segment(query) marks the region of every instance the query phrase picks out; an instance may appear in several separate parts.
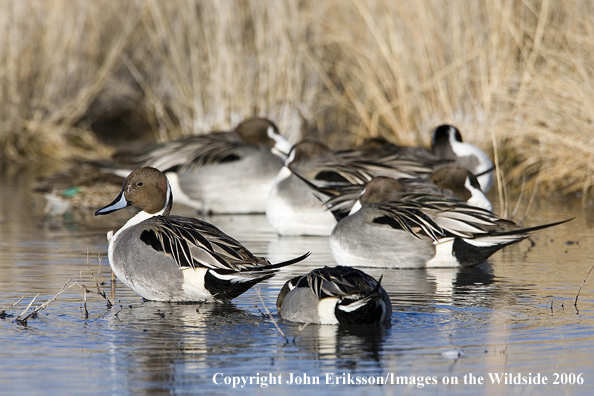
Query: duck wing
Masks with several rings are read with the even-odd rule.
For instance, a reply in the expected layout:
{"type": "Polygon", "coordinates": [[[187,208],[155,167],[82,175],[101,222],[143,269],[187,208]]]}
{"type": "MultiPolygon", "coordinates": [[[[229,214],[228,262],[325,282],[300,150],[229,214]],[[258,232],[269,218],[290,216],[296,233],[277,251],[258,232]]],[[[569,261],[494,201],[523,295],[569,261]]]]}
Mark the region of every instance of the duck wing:
{"type": "Polygon", "coordinates": [[[363,297],[376,290],[377,283],[372,277],[361,271],[348,267],[336,266],[338,267],[326,267],[312,271],[308,274],[301,277],[297,283],[296,287],[309,287],[320,299],[324,298],[333,297],[343,298],[348,297],[352,298],[356,296],[363,297]]]}
{"type": "Polygon", "coordinates": [[[265,272],[270,271],[275,272],[278,268],[298,262],[306,258],[309,253],[294,259],[272,265],[266,258],[255,256],[239,242],[211,224],[197,219],[179,216],[157,216],[147,220],[147,226],[140,236],[141,240],[152,248],[173,258],[180,268],[205,268],[217,271],[218,273],[257,272],[265,272]]]}
{"type": "Polygon", "coordinates": [[[425,194],[402,194],[398,200],[382,202],[373,205],[376,210],[371,222],[390,225],[392,228],[405,230],[417,238],[429,237],[434,241],[444,237],[453,237],[472,238],[479,234],[489,234],[489,228],[495,227],[499,218],[485,209],[472,206],[457,200],[452,200],[425,194]]]}
{"type": "Polygon", "coordinates": [[[143,153],[134,158],[134,162],[139,165],[146,166],[151,166],[164,171],[183,171],[187,170],[194,171],[203,166],[211,165],[238,160],[242,157],[241,150],[252,145],[245,143],[235,132],[214,132],[209,134],[194,136],[183,138],[153,146],[143,153]]]}

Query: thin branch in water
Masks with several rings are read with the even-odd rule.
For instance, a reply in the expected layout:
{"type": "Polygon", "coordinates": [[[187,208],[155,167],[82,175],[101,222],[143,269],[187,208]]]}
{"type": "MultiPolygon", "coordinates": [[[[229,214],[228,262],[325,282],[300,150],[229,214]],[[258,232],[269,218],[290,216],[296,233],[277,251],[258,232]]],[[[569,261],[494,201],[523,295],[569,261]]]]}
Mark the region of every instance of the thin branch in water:
{"type": "Polygon", "coordinates": [[[115,274],[111,268],[110,266],[111,277],[110,290],[111,301],[115,302],[115,292],[116,278],[115,274]]]}
{"type": "Polygon", "coordinates": [[[7,311],[12,308],[13,308],[21,302],[24,298],[24,296],[23,296],[19,299],[9,307],[4,309],[0,309],[0,314],[1,314],[5,317],[7,315],[6,312],[7,311]]]}
{"type": "MultiPolygon", "coordinates": [[[[113,304],[112,303],[107,297],[105,292],[101,287],[98,280],[90,266],[88,256],[88,249],[87,251],[87,265],[92,276],[95,281],[96,288],[97,290],[97,294],[101,295],[106,301],[108,309],[112,308],[113,304]]],[[[99,267],[97,275],[101,274],[100,273],[100,269],[102,264],[101,261],[101,257],[99,254],[98,258],[99,262],[99,267]]]]}
{"type": "Polygon", "coordinates": [[[1,309],[0,312],[0,319],[5,319],[5,318],[10,315],[6,312],[10,309],[13,308],[21,302],[24,298],[24,296],[18,299],[18,300],[9,307],[5,309],[1,309]]]}
{"type": "Polygon", "coordinates": [[[266,312],[278,331],[288,344],[289,341],[285,334],[274,319],[271,314],[269,310],[264,302],[260,292],[260,288],[256,288],[255,290],[266,312]]]}
{"type": "Polygon", "coordinates": [[[27,320],[31,315],[28,316],[23,319],[21,319],[22,316],[26,314],[32,305],[33,303],[39,295],[39,292],[30,302],[28,305],[19,315],[16,320],[18,324],[20,324],[26,326],[26,322],[27,320]]]}
{"type": "Polygon", "coordinates": [[[89,291],[87,287],[82,283],[82,270],[81,273],[81,284],[79,285],[82,291],[83,295],[82,299],[83,301],[84,318],[87,319],[88,319],[89,315],[87,307],[87,292],[89,291]]]}
{"type": "Polygon", "coordinates": [[[593,265],[588,272],[581,285],[580,286],[574,302],[574,305],[576,309],[576,314],[579,314],[579,309],[578,311],[577,305],[578,299],[583,286],[585,283],[588,277],[594,268],[594,265],[593,265]]]}
{"type": "Polygon", "coordinates": [[[39,312],[47,307],[51,303],[57,299],[59,295],[60,295],[65,291],[73,285],[68,285],[79,275],[77,274],[68,280],[57,294],[53,297],[33,310],[34,311],[23,318],[22,316],[26,313],[32,304],[39,294],[34,298],[26,309],[18,316],[16,320],[18,324],[25,326],[27,325],[27,321],[31,316],[35,315],[39,312]]]}
{"type": "Polygon", "coordinates": [[[266,314],[259,308],[257,304],[254,304],[254,306],[258,311],[261,314],[262,318],[266,318],[267,316],[267,314],[266,314]]]}
{"type": "Polygon", "coordinates": [[[23,296],[13,304],[10,308],[12,308],[16,306],[18,304],[24,299],[24,296],[23,296]]]}
{"type": "Polygon", "coordinates": [[[86,287],[84,288],[83,289],[83,302],[84,318],[87,319],[89,318],[89,313],[87,307],[87,291],[86,287]]]}

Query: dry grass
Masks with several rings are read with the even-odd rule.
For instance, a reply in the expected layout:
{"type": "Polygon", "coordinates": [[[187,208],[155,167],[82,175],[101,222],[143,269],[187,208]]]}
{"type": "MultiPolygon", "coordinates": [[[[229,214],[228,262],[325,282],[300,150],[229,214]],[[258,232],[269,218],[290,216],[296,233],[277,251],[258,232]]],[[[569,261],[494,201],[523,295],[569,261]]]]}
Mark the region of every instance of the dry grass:
{"type": "Polygon", "coordinates": [[[121,7],[116,10],[112,1],[38,1],[3,1],[0,16],[0,107],[0,137],[2,158],[7,161],[19,161],[47,156],[53,157],[88,151],[95,146],[95,137],[81,121],[91,104],[112,79],[113,68],[128,41],[129,30],[121,22],[133,19],[130,11],[121,7]]]}
{"type": "Polygon", "coordinates": [[[466,139],[492,154],[495,146],[506,183],[517,187],[526,179],[525,187],[569,193],[590,189],[593,180],[594,110],[590,103],[594,88],[594,7],[589,0],[559,1],[392,1],[388,0],[218,1],[61,1],[26,0],[4,2],[0,22],[0,154],[10,161],[74,155],[103,155],[90,130],[93,122],[129,112],[144,117],[151,127],[145,132],[160,140],[183,134],[201,133],[217,128],[227,128],[255,113],[273,118],[294,141],[303,133],[315,134],[335,146],[345,147],[367,137],[380,135],[404,144],[428,145],[430,129],[444,121],[458,126],[466,139]]]}

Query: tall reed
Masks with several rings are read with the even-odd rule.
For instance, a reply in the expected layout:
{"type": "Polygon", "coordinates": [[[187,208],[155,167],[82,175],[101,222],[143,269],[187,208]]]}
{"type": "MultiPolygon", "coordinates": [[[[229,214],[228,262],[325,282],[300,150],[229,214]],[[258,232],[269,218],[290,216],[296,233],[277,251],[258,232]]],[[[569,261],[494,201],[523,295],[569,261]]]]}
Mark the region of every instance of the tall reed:
{"type": "Polygon", "coordinates": [[[80,154],[96,147],[94,135],[79,122],[99,93],[109,85],[113,69],[128,41],[129,26],[134,26],[132,7],[118,6],[108,0],[88,1],[84,0],[62,1],[50,1],[36,0],[14,1],[4,0],[0,14],[0,119],[0,153],[4,162],[15,162],[38,159],[42,157],[61,157],[75,153],[80,154]],[[130,22],[127,28],[124,20],[130,22]]]}
{"type": "Polygon", "coordinates": [[[466,140],[475,143],[499,159],[505,183],[568,193],[589,190],[592,184],[594,143],[592,98],[594,69],[594,7],[588,0],[560,1],[491,0],[487,2],[426,0],[422,1],[362,0],[243,1],[237,0],[141,0],[125,2],[73,0],[3,0],[0,24],[0,153],[8,161],[37,161],[46,157],[65,158],[74,155],[105,155],[107,150],[91,133],[94,123],[128,111],[143,115],[150,127],[146,132],[158,140],[230,127],[253,114],[271,117],[293,141],[310,134],[336,147],[346,147],[368,136],[380,136],[404,144],[428,145],[432,128],[442,123],[456,124],[466,140]]]}

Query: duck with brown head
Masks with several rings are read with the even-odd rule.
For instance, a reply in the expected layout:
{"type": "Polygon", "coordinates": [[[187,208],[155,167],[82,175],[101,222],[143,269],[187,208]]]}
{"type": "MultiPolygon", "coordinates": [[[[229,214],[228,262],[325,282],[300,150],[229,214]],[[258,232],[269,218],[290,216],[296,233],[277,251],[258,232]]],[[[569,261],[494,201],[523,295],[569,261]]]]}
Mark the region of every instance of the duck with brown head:
{"type": "Polygon", "coordinates": [[[399,181],[385,177],[376,177],[368,183],[348,216],[342,219],[334,228],[330,237],[330,245],[333,256],[339,265],[397,268],[450,267],[472,266],[482,263],[494,253],[504,247],[528,238],[532,232],[563,223],[568,220],[526,228],[522,228],[511,221],[502,219],[485,209],[460,201],[423,193],[409,193],[399,181]]]}
{"type": "Polygon", "coordinates": [[[329,235],[336,222],[334,215],[325,209],[323,203],[329,197],[325,190],[340,190],[344,188],[355,190],[366,183],[374,176],[389,176],[395,178],[405,178],[428,177],[435,166],[449,163],[434,159],[418,158],[413,155],[399,152],[402,148],[394,146],[376,148],[373,144],[364,149],[333,151],[321,142],[305,140],[295,145],[269,193],[266,210],[267,219],[279,235],[329,235]]]}
{"type": "Polygon", "coordinates": [[[435,155],[440,158],[454,160],[453,164],[467,169],[475,175],[476,174],[482,190],[486,193],[490,190],[493,184],[493,173],[494,167],[492,162],[488,155],[478,147],[472,144],[463,141],[461,133],[456,127],[449,125],[441,125],[434,129],[432,135],[432,150],[435,155]]]}
{"type": "Polygon", "coordinates": [[[209,223],[193,218],[170,215],[173,199],[171,188],[165,175],[155,168],[145,167],[134,171],[127,177],[119,195],[112,203],[96,211],[95,215],[104,215],[129,206],[136,206],[143,209],[113,235],[109,243],[108,255],[111,267],[118,278],[125,284],[146,299],[158,301],[193,302],[228,301],[242,294],[255,284],[271,277],[282,267],[298,262],[306,258],[309,253],[288,261],[274,264],[262,257],[255,256],[237,241],[209,223]]]}
{"type": "Polygon", "coordinates": [[[166,174],[176,198],[176,202],[192,207],[204,213],[264,213],[268,193],[292,146],[280,133],[276,125],[269,119],[257,117],[245,119],[232,131],[216,131],[206,134],[189,136],[153,145],[134,155],[127,154],[114,157],[116,164],[102,167],[104,171],[114,173],[126,178],[132,169],[149,166],[159,169],[166,174]]]}

